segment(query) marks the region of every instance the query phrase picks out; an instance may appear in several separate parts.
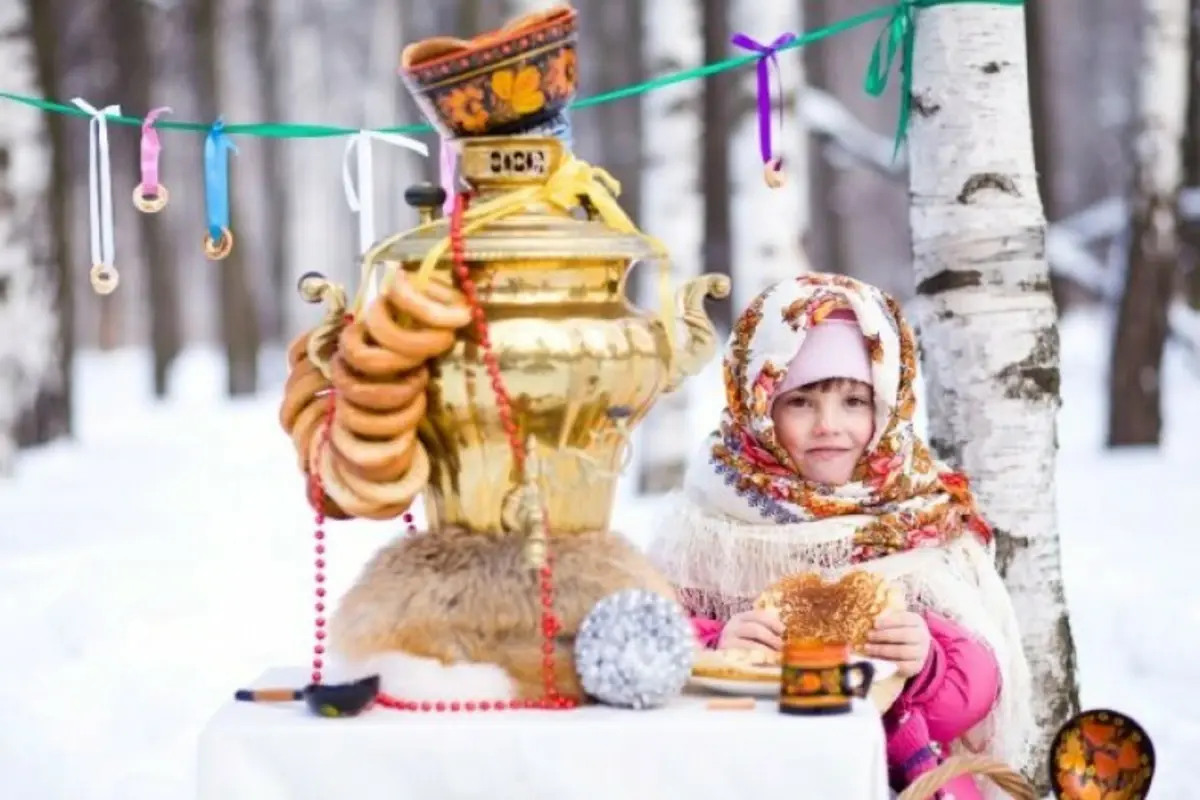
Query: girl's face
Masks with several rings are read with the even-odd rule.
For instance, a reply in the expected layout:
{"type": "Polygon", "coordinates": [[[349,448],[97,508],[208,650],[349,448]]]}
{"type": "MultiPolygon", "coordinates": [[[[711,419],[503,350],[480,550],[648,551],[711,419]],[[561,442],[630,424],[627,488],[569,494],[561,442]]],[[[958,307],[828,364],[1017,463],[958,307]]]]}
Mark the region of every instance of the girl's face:
{"type": "Polygon", "coordinates": [[[833,379],[792,389],[775,400],[772,411],[776,439],[789,455],[803,479],[832,486],[848,483],[858,462],[874,434],[873,390],[869,384],[847,379],[833,379]]]}

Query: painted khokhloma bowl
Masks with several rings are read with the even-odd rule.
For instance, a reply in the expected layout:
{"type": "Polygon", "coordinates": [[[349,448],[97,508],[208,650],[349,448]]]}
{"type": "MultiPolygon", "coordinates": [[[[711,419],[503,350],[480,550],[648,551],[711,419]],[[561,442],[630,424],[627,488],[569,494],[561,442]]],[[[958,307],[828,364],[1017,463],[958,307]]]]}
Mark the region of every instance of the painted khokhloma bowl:
{"type": "Polygon", "coordinates": [[[444,37],[429,38],[405,47],[401,60],[401,77],[423,113],[442,136],[453,139],[475,136],[501,136],[525,133],[544,124],[563,112],[577,92],[576,46],[577,36],[577,10],[565,5],[519,17],[501,29],[466,40],[444,37]]]}
{"type": "Polygon", "coordinates": [[[1102,709],[1082,712],[1066,722],[1057,734],[1051,748],[1051,781],[1057,797],[1063,800],[1142,800],[1149,790],[1155,767],[1155,752],[1149,736],[1137,722],[1118,712],[1102,709]]]}

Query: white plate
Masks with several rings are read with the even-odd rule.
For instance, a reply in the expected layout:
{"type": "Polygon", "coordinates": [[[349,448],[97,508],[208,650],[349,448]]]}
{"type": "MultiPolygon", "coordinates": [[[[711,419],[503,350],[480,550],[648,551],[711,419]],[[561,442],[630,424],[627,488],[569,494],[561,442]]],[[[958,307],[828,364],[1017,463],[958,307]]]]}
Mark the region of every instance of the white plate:
{"type": "MultiPolygon", "coordinates": [[[[780,682],[771,680],[753,681],[705,677],[693,675],[689,681],[691,685],[719,693],[738,696],[775,697],[780,693],[780,682]]],[[[869,662],[874,668],[873,685],[882,682],[896,673],[897,667],[893,662],[870,659],[855,659],[851,663],[869,662]]]]}

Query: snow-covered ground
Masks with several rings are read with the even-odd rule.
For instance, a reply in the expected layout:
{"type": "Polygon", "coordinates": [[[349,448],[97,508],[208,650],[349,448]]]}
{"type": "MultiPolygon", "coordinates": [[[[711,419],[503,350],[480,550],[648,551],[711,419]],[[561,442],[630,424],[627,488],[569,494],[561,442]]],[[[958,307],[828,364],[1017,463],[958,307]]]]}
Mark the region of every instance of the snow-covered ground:
{"type": "MultiPolygon", "coordinates": [[[[0,795],[11,800],[183,800],[191,797],[196,739],[208,716],[240,685],[270,666],[303,663],[309,654],[312,526],[287,439],[276,429],[274,393],[244,404],[221,400],[221,365],[212,354],[197,352],[180,363],[169,404],[151,404],[144,358],[136,352],[84,359],[79,368],[79,441],[27,454],[14,482],[0,483],[0,795]]],[[[1187,509],[1197,509],[1200,381],[1173,356],[1167,372],[1168,436],[1162,451],[1111,455],[1101,448],[1106,322],[1095,316],[1074,316],[1063,326],[1065,403],[1061,415],[1059,494],[1066,575],[1086,705],[1116,707],[1138,718],[1152,734],[1160,757],[1154,800],[1194,797],[1186,766],[1200,747],[1200,636],[1200,589],[1193,577],[1196,527],[1187,509]]],[[[345,587],[362,561],[397,529],[395,525],[356,522],[335,527],[330,546],[330,584],[335,592],[345,587]]],[[[654,501],[627,497],[620,507],[621,528],[636,536],[654,501]]],[[[720,398],[714,369],[700,379],[701,397],[720,398]]],[[[712,425],[698,412],[697,427],[712,425]]]]}

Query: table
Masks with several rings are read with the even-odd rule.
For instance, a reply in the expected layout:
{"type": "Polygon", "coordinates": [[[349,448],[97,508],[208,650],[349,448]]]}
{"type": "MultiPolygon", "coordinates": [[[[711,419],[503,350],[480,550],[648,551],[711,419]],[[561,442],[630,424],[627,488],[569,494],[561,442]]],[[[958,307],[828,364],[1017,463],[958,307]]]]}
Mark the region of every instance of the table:
{"type": "MultiPolygon", "coordinates": [[[[374,709],[355,719],[325,719],[309,716],[300,704],[271,705],[230,702],[216,713],[201,735],[198,762],[199,800],[587,800],[642,798],[649,800],[730,800],[734,798],[837,798],[841,800],[882,800],[888,797],[883,733],[878,713],[870,703],[860,701],[850,714],[830,717],[798,717],[779,714],[773,701],[760,700],[755,710],[718,711],[705,708],[707,697],[684,695],[666,708],[640,712],[592,706],[576,710],[425,714],[374,709]]],[[[251,684],[254,688],[303,685],[303,669],[273,669],[251,684]]]]}

